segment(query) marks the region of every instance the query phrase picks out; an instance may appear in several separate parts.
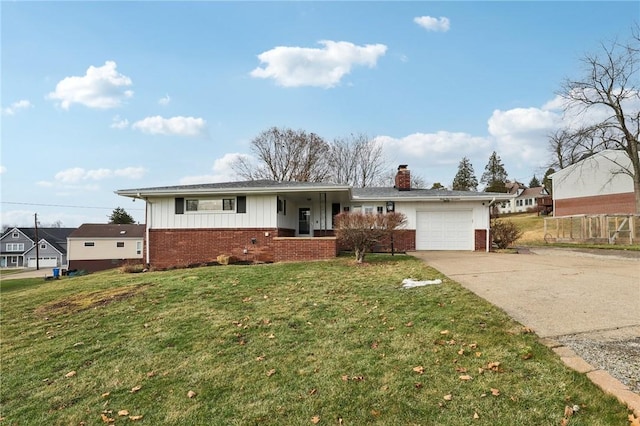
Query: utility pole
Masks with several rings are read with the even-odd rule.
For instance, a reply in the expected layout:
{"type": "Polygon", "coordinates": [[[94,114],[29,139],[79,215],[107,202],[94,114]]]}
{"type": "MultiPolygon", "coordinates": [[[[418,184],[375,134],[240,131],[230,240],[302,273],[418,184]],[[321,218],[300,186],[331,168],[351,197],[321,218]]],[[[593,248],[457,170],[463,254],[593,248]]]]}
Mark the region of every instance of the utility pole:
{"type": "Polygon", "coordinates": [[[35,229],[36,257],[36,269],[39,270],[39,245],[38,230],[38,226],[37,213],[34,214],[35,220],[35,229]]]}

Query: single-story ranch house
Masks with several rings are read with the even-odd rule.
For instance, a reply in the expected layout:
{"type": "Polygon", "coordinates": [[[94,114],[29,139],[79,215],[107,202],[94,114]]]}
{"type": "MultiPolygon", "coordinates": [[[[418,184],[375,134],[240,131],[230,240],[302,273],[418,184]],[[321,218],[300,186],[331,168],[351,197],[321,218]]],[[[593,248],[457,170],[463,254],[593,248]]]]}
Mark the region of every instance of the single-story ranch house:
{"type": "Polygon", "coordinates": [[[378,213],[393,211],[404,213],[408,219],[406,228],[394,234],[394,248],[398,251],[423,250],[489,250],[490,208],[494,203],[513,198],[514,195],[480,192],[414,189],[410,187],[410,171],[403,165],[398,168],[394,187],[353,188],[347,185],[305,182],[281,182],[265,180],[128,189],[116,191],[118,195],[144,200],[146,204],[145,261],[149,265],[160,269],[215,261],[219,255],[230,255],[242,261],[279,261],[324,259],[336,256],[339,248],[333,230],[333,216],[344,211],[378,213]]]}

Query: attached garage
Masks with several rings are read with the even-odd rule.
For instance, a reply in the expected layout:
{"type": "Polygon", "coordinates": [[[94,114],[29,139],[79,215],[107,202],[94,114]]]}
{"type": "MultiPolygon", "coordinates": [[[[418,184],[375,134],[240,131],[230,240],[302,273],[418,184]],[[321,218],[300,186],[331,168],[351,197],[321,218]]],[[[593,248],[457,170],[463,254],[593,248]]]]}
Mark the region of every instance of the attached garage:
{"type": "MultiPolygon", "coordinates": [[[[41,257],[39,260],[39,267],[54,267],[58,266],[58,259],[54,257],[41,257]]],[[[38,266],[35,257],[30,257],[29,259],[28,257],[27,267],[31,268],[35,268],[38,266]]]]}
{"type": "Polygon", "coordinates": [[[445,210],[441,211],[416,211],[416,250],[474,250],[474,238],[473,215],[472,210],[445,210]]]}

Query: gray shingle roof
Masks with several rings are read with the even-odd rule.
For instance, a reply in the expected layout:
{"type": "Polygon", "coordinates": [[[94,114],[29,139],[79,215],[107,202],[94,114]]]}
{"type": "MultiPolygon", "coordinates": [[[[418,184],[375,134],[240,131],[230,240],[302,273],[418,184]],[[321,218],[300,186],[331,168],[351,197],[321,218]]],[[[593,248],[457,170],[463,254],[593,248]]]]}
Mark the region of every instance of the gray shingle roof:
{"type": "Polygon", "coordinates": [[[145,231],[145,225],[133,224],[84,224],[69,235],[69,238],[143,238],[145,231]]]}

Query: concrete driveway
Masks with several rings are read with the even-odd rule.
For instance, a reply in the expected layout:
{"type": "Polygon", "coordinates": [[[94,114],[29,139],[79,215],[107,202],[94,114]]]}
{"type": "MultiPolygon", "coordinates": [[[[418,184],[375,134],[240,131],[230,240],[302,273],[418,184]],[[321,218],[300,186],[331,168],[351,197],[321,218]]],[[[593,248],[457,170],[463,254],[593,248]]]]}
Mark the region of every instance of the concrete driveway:
{"type": "Polygon", "coordinates": [[[521,324],[531,328],[541,337],[555,337],[564,335],[597,332],[615,338],[635,337],[640,336],[640,258],[609,255],[596,255],[569,250],[540,248],[531,250],[530,254],[512,254],[465,252],[414,252],[410,254],[422,259],[431,266],[491,303],[501,308],[521,324]]]}

